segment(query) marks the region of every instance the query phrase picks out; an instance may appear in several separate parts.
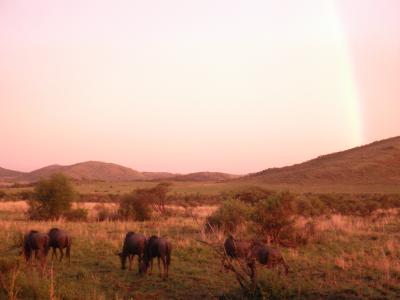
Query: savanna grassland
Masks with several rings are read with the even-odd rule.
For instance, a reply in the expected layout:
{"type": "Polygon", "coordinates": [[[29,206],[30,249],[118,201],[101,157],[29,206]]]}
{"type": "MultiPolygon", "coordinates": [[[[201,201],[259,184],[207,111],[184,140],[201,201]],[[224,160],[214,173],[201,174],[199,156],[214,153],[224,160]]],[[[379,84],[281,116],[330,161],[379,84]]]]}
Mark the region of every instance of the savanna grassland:
{"type": "MultiPolygon", "coordinates": [[[[225,271],[220,272],[220,259],[210,247],[197,241],[202,240],[212,243],[223,243],[224,233],[218,230],[209,233],[204,230],[205,218],[215,210],[217,206],[201,206],[185,208],[176,206],[169,207],[172,212],[166,217],[154,216],[152,220],[143,222],[123,221],[96,222],[94,204],[79,203],[90,208],[89,220],[84,222],[68,222],[62,219],[55,221],[27,221],[25,214],[26,203],[14,202],[0,202],[0,260],[1,280],[0,299],[11,299],[214,299],[219,298],[240,299],[244,297],[234,274],[225,271]],[[136,259],[133,271],[121,270],[119,258],[114,254],[121,249],[123,238],[128,230],[167,237],[173,244],[172,260],[169,278],[164,281],[159,277],[156,265],[152,275],[138,276],[136,259]],[[55,226],[67,230],[73,237],[71,264],[48,261],[44,275],[38,266],[26,265],[20,254],[23,233],[31,229],[46,231],[55,226]]],[[[398,209],[380,210],[368,217],[335,214],[297,219],[295,229],[301,233],[310,220],[314,223],[314,229],[307,242],[293,247],[281,249],[290,269],[287,277],[278,269],[259,268],[259,283],[265,299],[394,299],[400,297],[400,221],[398,209]]],[[[236,236],[246,238],[246,232],[241,232],[236,236]]],[[[108,204],[112,210],[114,204],[108,204]]]]}

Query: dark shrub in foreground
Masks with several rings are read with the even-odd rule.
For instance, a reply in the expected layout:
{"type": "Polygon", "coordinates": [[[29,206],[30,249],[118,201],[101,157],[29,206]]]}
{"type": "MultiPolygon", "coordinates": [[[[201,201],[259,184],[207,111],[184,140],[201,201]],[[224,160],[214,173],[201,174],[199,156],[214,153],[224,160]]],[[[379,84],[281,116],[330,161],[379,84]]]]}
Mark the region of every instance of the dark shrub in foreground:
{"type": "Polygon", "coordinates": [[[55,174],[48,179],[39,181],[35,188],[33,199],[28,199],[28,215],[30,219],[44,220],[49,219],[55,219],[60,217],[67,213],[71,210],[72,202],[74,200],[75,194],[71,183],[63,174],[55,174]]]}

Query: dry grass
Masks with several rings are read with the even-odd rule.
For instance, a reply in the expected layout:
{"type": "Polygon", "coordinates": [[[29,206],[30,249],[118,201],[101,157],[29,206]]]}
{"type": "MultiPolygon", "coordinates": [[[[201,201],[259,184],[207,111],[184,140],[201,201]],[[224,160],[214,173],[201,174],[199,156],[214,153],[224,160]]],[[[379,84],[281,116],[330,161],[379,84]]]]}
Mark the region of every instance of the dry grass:
{"type": "MultiPolygon", "coordinates": [[[[22,234],[32,229],[45,231],[54,226],[66,229],[73,237],[72,261],[71,266],[56,263],[52,280],[48,269],[46,280],[36,282],[29,278],[32,272],[22,264],[19,274],[11,290],[19,290],[20,299],[29,299],[29,289],[33,288],[38,295],[51,295],[55,298],[78,299],[156,299],[164,298],[183,299],[209,299],[216,298],[224,294],[233,299],[240,295],[238,286],[233,275],[228,273],[219,273],[220,263],[211,251],[196,241],[198,239],[214,242],[223,240],[224,234],[218,231],[210,235],[204,231],[202,225],[206,216],[215,210],[215,206],[200,206],[189,211],[185,207],[169,206],[175,213],[173,217],[161,218],[146,222],[68,222],[61,220],[46,222],[31,222],[21,218],[9,219],[0,219],[0,238],[2,242],[0,250],[3,255],[0,261],[0,268],[7,262],[17,260],[22,234]],[[133,273],[119,270],[119,261],[113,253],[121,248],[124,235],[130,230],[150,235],[154,234],[167,237],[173,243],[173,254],[171,272],[171,278],[166,282],[160,281],[157,276],[142,278],[133,273]]],[[[269,297],[277,299],[288,298],[303,298],[320,299],[324,298],[347,299],[369,298],[374,299],[390,298],[394,299],[400,297],[400,222],[397,210],[390,210],[376,216],[366,218],[336,215],[311,219],[300,219],[296,225],[299,233],[312,221],[314,230],[308,244],[292,249],[282,249],[291,271],[287,278],[273,271],[261,270],[260,275],[262,286],[269,297]]],[[[22,202],[4,203],[0,204],[0,212],[21,213],[27,206],[22,202]]],[[[94,211],[96,204],[90,203],[78,204],[94,211]]],[[[111,210],[116,207],[110,204],[111,210]]]]}

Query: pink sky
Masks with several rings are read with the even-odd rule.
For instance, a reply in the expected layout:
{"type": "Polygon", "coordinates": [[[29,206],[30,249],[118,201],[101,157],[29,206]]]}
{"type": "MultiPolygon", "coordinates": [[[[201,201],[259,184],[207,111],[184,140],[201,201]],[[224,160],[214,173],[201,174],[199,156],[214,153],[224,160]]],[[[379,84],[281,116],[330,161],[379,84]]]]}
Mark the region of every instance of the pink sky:
{"type": "Polygon", "coordinates": [[[238,173],[254,172],[270,167],[292,164],[324,154],[400,134],[400,0],[307,0],[253,1],[213,0],[191,1],[183,0],[159,1],[37,1],[1,0],[0,5],[0,163],[2,167],[27,171],[53,163],[68,164],[89,160],[98,160],[117,163],[144,171],[192,172],[205,170],[238,173]]]}

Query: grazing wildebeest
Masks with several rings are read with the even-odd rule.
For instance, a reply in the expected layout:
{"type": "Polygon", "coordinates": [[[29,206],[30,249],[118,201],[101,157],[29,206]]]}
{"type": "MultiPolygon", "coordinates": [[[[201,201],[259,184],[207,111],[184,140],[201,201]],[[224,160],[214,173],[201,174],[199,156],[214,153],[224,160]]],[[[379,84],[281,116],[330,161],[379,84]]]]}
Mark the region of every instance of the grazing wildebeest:
{"type": "Polygon", "coordinates": [[[225,264],[226,259],[230,260],[237,259],[245,259],[247,256],[250,250],[251,246],[251,242],[245,241],[237,240],[231,235],[229,235],[225,241],[224,244],[224,249],[226,254],[227,255],[223,257],[221,264],[221,268],[220,270],[221,272],[225,264]]]}
{"type": "Polygon", "coordinates": [[[138,257],[138,268],[140,272],[140,266],[142,261],[143,255],[147,241],[146,237],[144,235],[136,233],[130,231],[126,234],[123,245],[122,252],[118,253],[121,260],[121,269],[125,269],[126,259],[129,258],[129,271],[132,267],[132,262],[135,255],[139,256],[138,257]]]}
{"type": "MultiPolygon", "coordinates": [[[[286,275],[288,272],[288,267],[282,256],[281,252],[277,249],[266,245],[263,243],[257,241],[253,242],[247,241],[243,241],[234,239],[232,235],[229,235],[227,239],[225,240],[224,247],[226,254],[229,259],[243,259],[248,261],[255,260],[261,264],[266,265],[269,269],[278,265],[283,265],[286,275]]],[[[224,267],[225,257],[222,262],[222,266],[224,267]]]]}
{"type": "Polygon", "coordinates": [[[269,268],[273,268],[273,267],[281,265],[283,266],[285,270],[285,274],[288,274],[289,270],[289,269],[281,253],[278,249],[268,246],[260,242],[256,242],[252,244],[250,251],[250,257],[253,258],[260,263],[260,264],[265,265],[269,268]]]}
{"type": "Polygon", "coordinates": [[[47,234],[39,232],[35,230],[32,230],[24,236],[23,247],[23,253],[25,258],[27,262],[30,262],[32,258],[32,254],[34,254],[34,258],[40,260],[42,267],[44,267],[49,247],[49,238],[47,234]]]}
{"type": "Polygon", "coordinates": [[[140,273],[146,273],[150,265],[150,274],[152,273],[153,265],[153,258],[157,257],[159,270],[160,272],[160,276],[166,278],[168,277],[168,273],[169,267],[171,260],[171,255],[172,247],[170,242],[163,238],[160,238],[156,236],[151,236],[148,240],[145,250],[144,255],[144,260],[140,268],[140,273]],[[160,259],[163,264],[163,274],[160,265],[160,259]]]}
{"type": "Polygon", "coordinates": [[[230,234],[226,240],[225,239],[224,248],[226,253],[229,258],[236,259],[241,258],[245,258],[249,252],[249,250],[251,247],[251,242],[245,241],[237,240],[231,235],[230,234]]]}
{"type": "Polygon", "coordinates": [[[65,247],[66,251],[66,255],[70,263],[70,255],[71,245],[72,241],[70,236],[64,231],[57,228],[53,228],[48,232],[49,240],[49,247],[52,248],[52,261],[55,255],[56,259],[57,257],[57,251],[56,251],[58,248],[61,254],[60,257],[60,262],[62,261],[64,254],[63,250],[65,247]]]}

